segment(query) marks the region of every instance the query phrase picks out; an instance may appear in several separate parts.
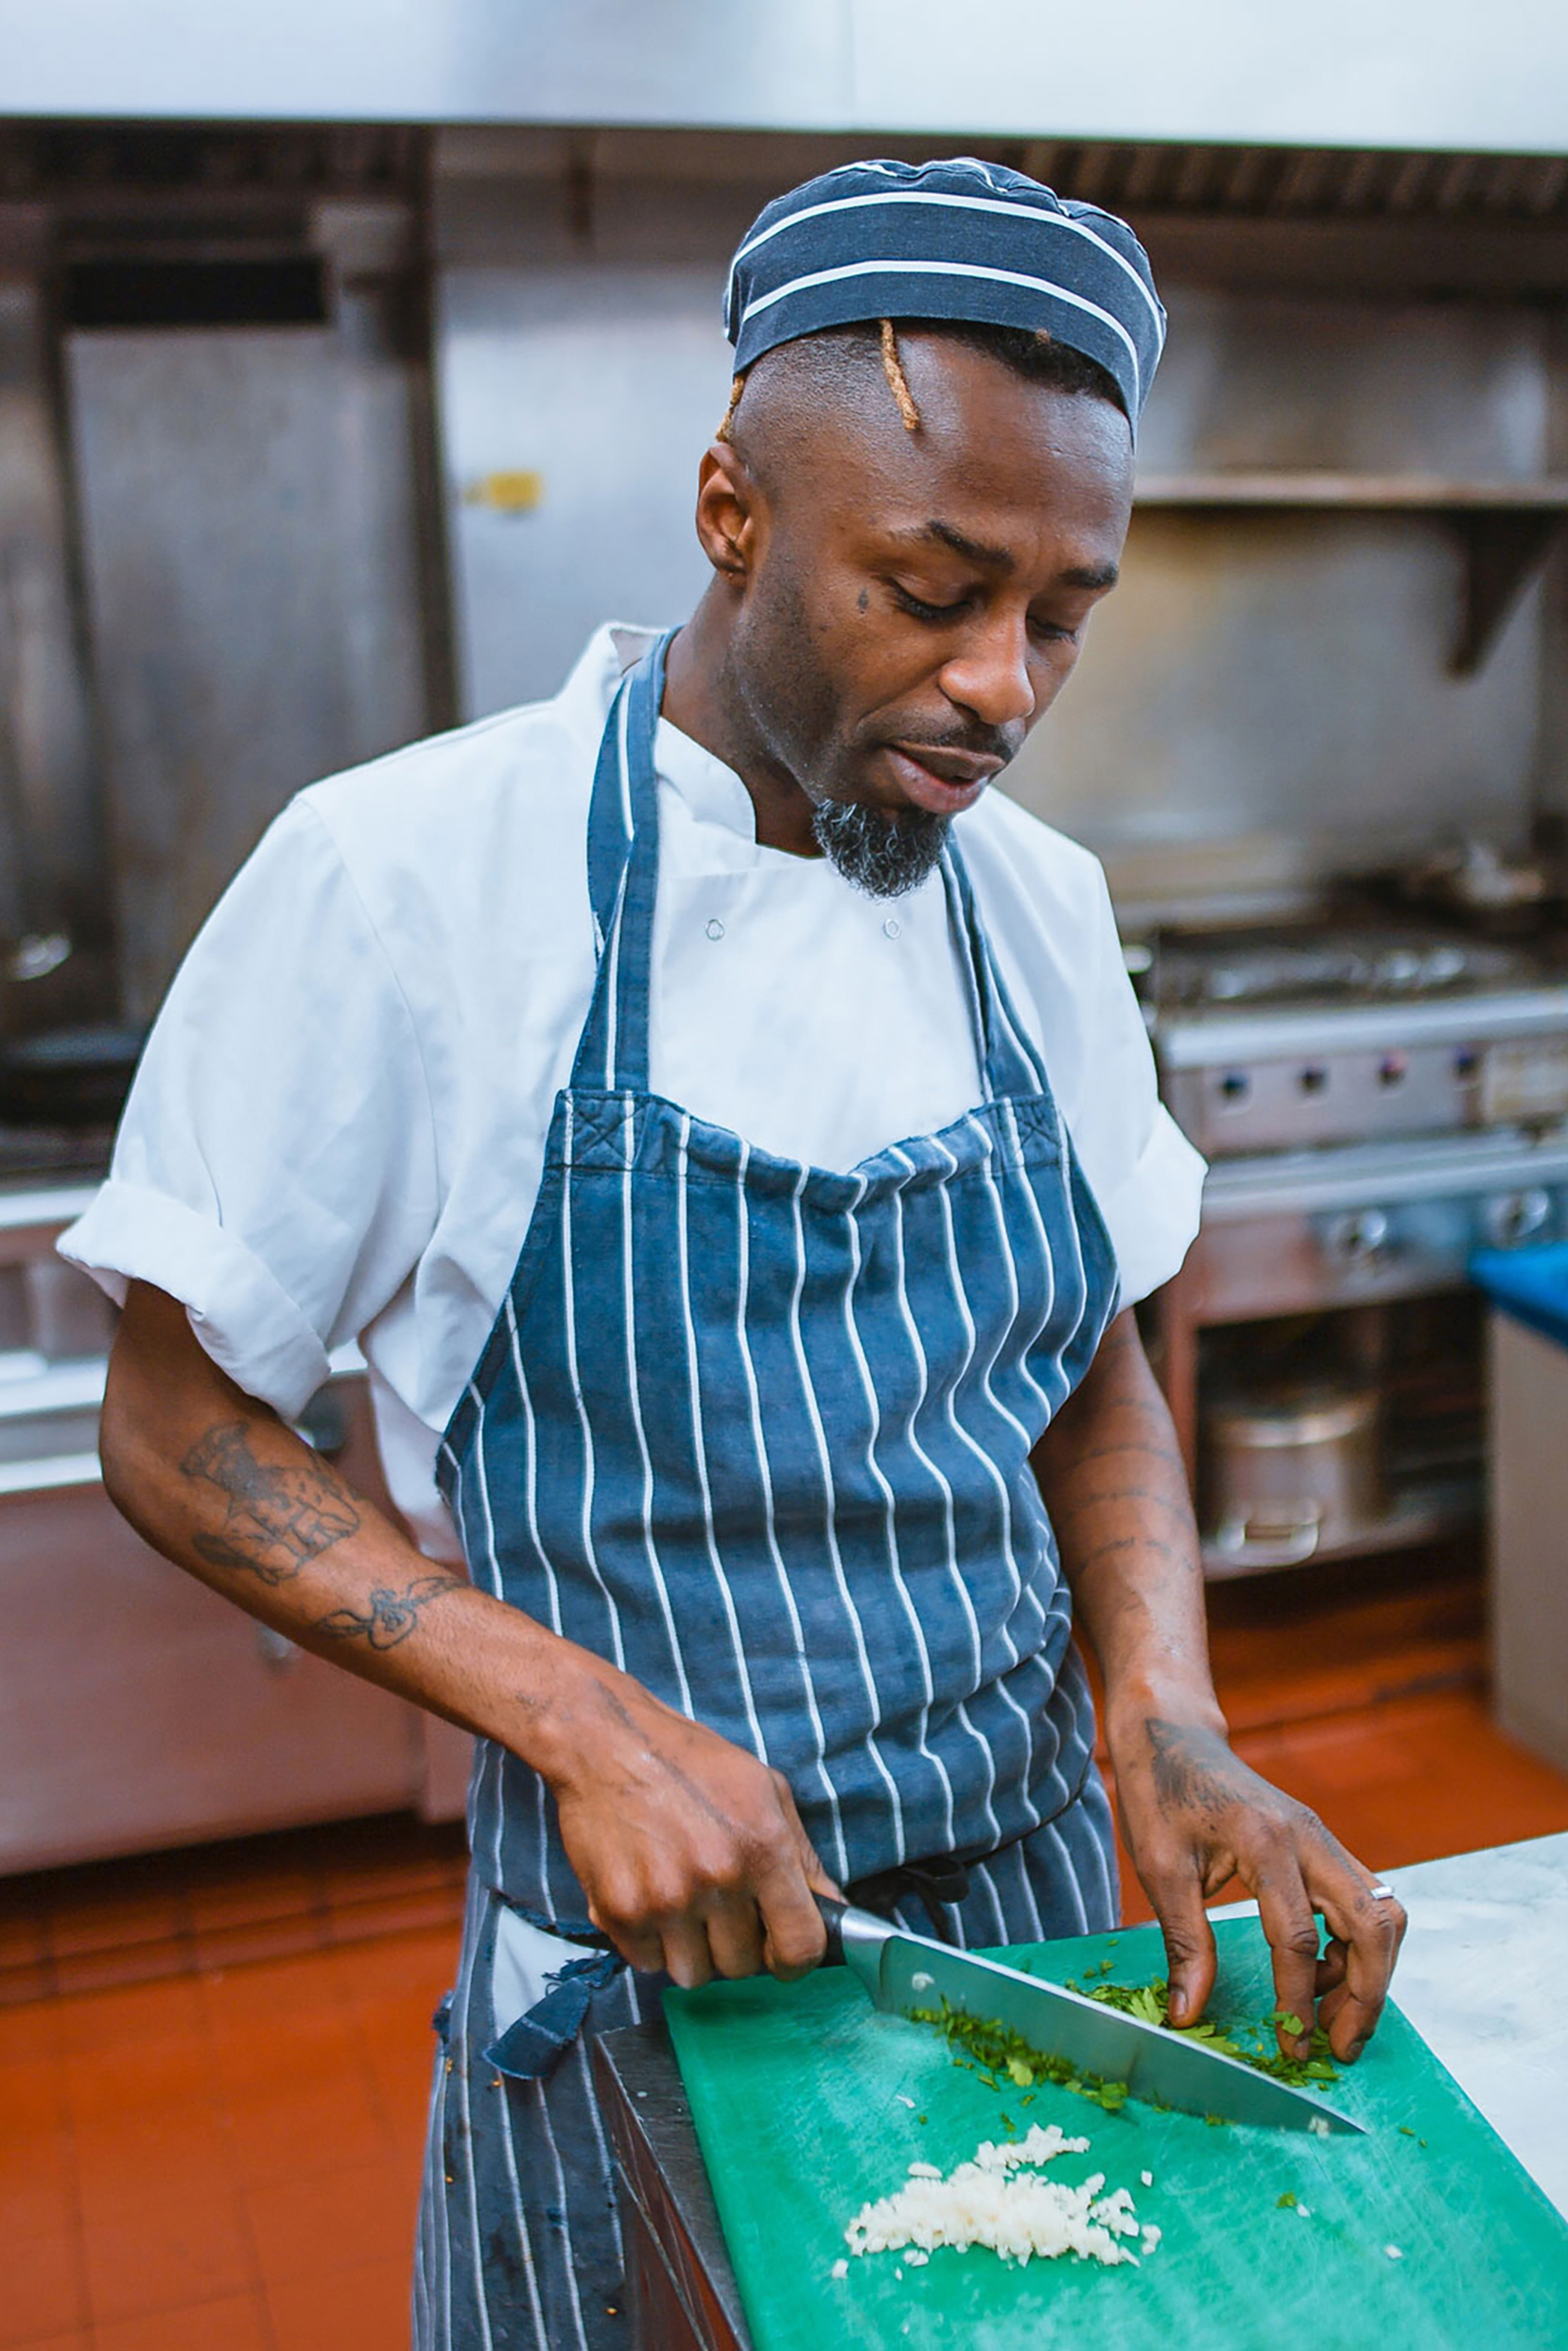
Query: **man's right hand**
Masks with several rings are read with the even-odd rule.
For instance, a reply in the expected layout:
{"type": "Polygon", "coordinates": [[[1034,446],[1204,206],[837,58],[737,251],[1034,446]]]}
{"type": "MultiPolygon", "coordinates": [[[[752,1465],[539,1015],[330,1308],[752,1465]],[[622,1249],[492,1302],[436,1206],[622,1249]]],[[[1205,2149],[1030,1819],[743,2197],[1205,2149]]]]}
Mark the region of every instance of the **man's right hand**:
{"type": "Polygon", "coordinates": [[[767,1970],[783,1980],[798,1977],[821,1962],[827,1939],[812,1891],[839,1895],[809,1841],[785,1777],[706,1727],[672,1711],[627,1677],[580,1652],[585,1669],[562,1705],[551,1704],[550,1764],[544,1772],[555,1795],[564,1846],[588,1899],[589,1918],[636,1968],[664,1970],[683,1988],[767,1970]]]}

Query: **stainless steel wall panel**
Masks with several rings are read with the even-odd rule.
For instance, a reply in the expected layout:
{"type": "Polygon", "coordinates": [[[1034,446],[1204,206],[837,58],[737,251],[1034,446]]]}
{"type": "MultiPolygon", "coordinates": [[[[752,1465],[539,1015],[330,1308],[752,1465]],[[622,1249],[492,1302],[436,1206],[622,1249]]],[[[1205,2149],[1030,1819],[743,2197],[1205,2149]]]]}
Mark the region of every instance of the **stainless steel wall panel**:
{"type": "Polygon", "coordinates": [[[95,928],[104,878],[98,846],[89,700],[69,569],[67,497],[54,409],[44,289],[46,222],[42,215],[0,207],[0,939],[62,927],[78,934],[95,928]]]}
{"type": "Polygon", "coordinates": [[[345,350],[330,330],[191,330],[175,333],[130,330],[73,335],[68,345],[69,392],[81,498],[95,665],[103,721],[126,1011],[148,1018],[193,932],[270,819],[298,787],[420,734],[426,716],[408,383],[400,363],[345,350]]]}
{"type": "Polygon", "coordinates": [[[1440,524],[1418,518],[1246,515],[1235,519],[1151,514],[1134,519],[1121,586],[1094,619],[1073,684],[1008,772],[1007,787],[1026,807],[1097,848],[1127,899],[1195,895],[1208,885],[1244,895],[1285,880],[1355,870],[1424,849],[1446,827],[1467,827],[1509,847],[1521,846],[1530,816],[1540,635],[1539,591],[1526,595],[1479,675],[1456,681],[1442,667],[1458,595],[1459,557],[1440,524]]]}
{"type": "Polygon", "coordinates": [[[443,273],[440,290],[440,387],[458,618],[462,709],[471,716],[555,691],[592,629],[606,618],[662,624],[686,616],[708,575],[691,523],[698,459],[723,412],[730,374],[718,315],[719,280],[712,264],[644,264],[519,270],[457,268],[443,273]],[[489,500],[486,485],[497,473],[537,472],[540,496],[532,511],[507,511],[489,500]]]}
{"type": "Polygon", "coordinates": [[[1141,472],[1298,469],[1487,479],[1530,479],[1546,467],[1548,411],[1545,317],[1540,309],[1495,300],[1486,306],[1371,297],[1200,290],[1180,281],[1164,288],[1171,322],[1168,342],[1141,425],[1139,456],[1141,472]]]}
{"type": "MultiPolygon", "coordinates": [[[[1433,515],[1150,510],[1135,515],[1121,585],[1093,619],[1074,682],[1009,773],[1008,787],[1027,806],[1098,849],[1125,905],[1229,892],[1243,899],[1420,851],[1445,828],[1465,827],[1517,848],[1528,833],[1540,770],[1541,589],[1527,592],[1477,675],[1455,679],[1444,668],[1462,592],[1458,538],[1433,515]]],[[[1139,463],[1150,476],[1321,468],[1357,478],[1424,473],[1448,479],[1529,479],[1548,464],[1548,368],[1543,317],[1526,308],[1201,292],[1170,287],[1171,340],[1144,418],[1139,463]]]]}

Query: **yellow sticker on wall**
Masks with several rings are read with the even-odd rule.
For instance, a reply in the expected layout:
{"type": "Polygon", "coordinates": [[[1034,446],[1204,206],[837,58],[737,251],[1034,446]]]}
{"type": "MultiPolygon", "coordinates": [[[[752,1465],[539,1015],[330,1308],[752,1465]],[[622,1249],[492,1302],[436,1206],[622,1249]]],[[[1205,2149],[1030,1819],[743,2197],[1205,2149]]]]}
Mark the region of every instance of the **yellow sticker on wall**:
{"type": "Polygon", "coordinates": [[[519,514],[534,511],[541,504],[545,479],[538,470],[495,470],[479,477],[468,484],[463,493],[464,504],[485,506],[499,514],[519,514]]]}

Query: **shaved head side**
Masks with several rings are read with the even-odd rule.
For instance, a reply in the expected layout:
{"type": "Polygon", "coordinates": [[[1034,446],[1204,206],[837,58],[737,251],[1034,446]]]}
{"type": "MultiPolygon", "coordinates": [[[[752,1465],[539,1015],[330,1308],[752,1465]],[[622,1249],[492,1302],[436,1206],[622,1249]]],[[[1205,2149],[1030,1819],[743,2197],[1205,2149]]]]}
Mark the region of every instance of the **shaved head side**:
{"type": "Polygon", "coordinates": [[[875,429],[886,423],[891,398],[877,329],[853,326],[821,333],[770,349],[735,383],[720,436],[734,447],[763,488],[773,495],[810,437],[820,430],[825,414],[875,429]]]}
{"type": "Polygon", "coordinates": [[[826,403],[834,403],[849,417],[874,427],[886,418],[890,399],[907,431],[919,432],[921,420],[903,369],[899,335],[932,335],[983,353],[1025,381],[1049,391],[1097,397],[1126,413],[1119,388],[1109,374],[1089,356],[1033,330],[935,320],[863,322],[829,329],[772,348],[732,382],[729,403],[715,438],[734,445],[766,489],[778,470],[774,455],[821,422],[826,403]]]}

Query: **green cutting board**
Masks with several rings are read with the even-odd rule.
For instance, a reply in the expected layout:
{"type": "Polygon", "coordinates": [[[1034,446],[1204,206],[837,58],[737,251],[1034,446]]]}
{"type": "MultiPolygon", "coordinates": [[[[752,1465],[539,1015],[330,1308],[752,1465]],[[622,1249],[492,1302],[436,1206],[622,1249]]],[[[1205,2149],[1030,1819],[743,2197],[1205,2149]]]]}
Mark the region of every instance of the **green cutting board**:
{"type": "MultiPolygon", "coordinates": [[[[829,1968],[789,1987],[761,1978],[665,1995],[669,2024],[757,2351],[839,2351],[839,2345],[1017,2351],[1022,2346],[1085,2346],[1087,2351],[1563,2351],[1568,2345],[1568,2227],[1404,2018],[1390,2007],[1364,2058],[1323,2093],[1368,2129],[1366,2138],[1225,2125],[1130,2103],[1115,2116],[1064,2089],[999,2090],[957,2064],[932,2029],[878,2014],[845,1968],[829,1968]],[[850,2257],[845,2278],[833,2279],[846,2224],[864,2203],[897,2190],[916,2158],[949,2170],[985,2139],[1006,2136],[1005,2115],[1020,2133],[1038,2121],[1090,2139],[1089,2154],[1058,2158],[1046,2174],[1075,2185],[1092,2170],[1131,2190],[1140,2219],[1164,2233],[1136,2270],[1064,2258],[1009,2267],[984,2249],[941,2250],[899,2277],[897,2253],[850,2257]]],[[[1148,1927],[998,1954],[1059,1981],[1110,1958],[1116,1981],[1139,1983],[1165,1972],[1159,1930],[1148,1927]]],[[[1209,2013],[1224,2023],[1255,2022],[1274,2005],[1267,1948],[1254,1918],[1219,1923],[1220,1979],[1209,2013]]]]}

